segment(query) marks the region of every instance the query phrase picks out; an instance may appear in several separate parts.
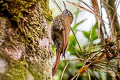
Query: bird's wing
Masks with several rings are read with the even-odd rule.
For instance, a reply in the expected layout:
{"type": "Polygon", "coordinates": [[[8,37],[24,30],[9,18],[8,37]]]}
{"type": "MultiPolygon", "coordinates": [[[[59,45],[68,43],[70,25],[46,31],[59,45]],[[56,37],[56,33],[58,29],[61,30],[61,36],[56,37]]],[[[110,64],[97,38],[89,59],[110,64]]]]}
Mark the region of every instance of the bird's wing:
{"type": "Polygon", "coordinates": [[[65,56],[65,52],[68,44],[69,38],[70,26],[70,25],[66,18],[64,18],[64,24],[63,22],[64,30],[62,31],[63,39],[63,48],[62,52],[63,56],[65,56]]]}

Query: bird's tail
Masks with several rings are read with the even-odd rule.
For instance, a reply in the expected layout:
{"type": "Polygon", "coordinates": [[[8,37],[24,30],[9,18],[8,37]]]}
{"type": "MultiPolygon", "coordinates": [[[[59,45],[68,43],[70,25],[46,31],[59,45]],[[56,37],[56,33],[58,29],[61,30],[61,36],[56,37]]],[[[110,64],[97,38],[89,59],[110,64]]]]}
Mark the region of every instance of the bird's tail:
{"type": "Polygon", "coordinates": [[[54,76],[56,72],[59,62],[60,58],[60,50],[58,48],[56,52],[58,53],[56,53],[57,57],[56,60],[55,65],[52,69],[52,76],[54,76]]]}

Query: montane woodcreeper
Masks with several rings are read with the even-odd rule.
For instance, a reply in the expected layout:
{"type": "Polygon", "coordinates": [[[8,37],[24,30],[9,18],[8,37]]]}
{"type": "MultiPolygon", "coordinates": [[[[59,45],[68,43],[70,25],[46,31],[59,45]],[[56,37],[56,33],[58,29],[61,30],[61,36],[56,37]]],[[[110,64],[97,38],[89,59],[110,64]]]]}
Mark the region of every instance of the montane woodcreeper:
{"type": "Polygon", "coordinates": [[[51,34],[52,36],[53,41],[56,48],[56,56],[57,54],[56,59],[55,65],[52,70],[52,75],[54,76],[56,72],[59,62],[60,58],[61,55],[65,57],[65,51],[67,47],[69,39],[70,27],[71,29],[70,25],[71,25],[73,20],[73,16],[71,12],[70,11],[66,9],[66,6],[65,9],[61,14],[56,17],[55,18],[53,21],[51,34]]]}

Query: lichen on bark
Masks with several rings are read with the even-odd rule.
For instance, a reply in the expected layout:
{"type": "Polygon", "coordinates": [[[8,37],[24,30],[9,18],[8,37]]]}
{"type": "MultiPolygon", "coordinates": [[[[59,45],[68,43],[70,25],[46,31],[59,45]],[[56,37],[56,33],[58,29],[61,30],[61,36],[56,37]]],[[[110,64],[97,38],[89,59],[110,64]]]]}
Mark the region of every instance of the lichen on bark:
{"type": "Polygon", "coordinates": [[[27,68],[26,70],[26,65],[25,61],[14,61],[16,60],[12,61],[13,62],[9,64],[9,66],[10,64],[9,69],[6,74],[2,76],[2,80],[28,80],[26,78],[26,74],[27,68]]]}
{"type": "MultiPolygon", "coordinates": [[[[3,44],[1,41],[2,47],[0,50],[0,55],[3,56],[7,55],[7,56],[2,58],[7,59],[8,63],[10,63],[9,66],[9,70],[2,76],[2,80],[27,80],[26,76],[27,72],[30,72],[34,78],[36,80],[51,80],[51,73],[50,69],[51,69],[49,61],[50,57],[49,51],[50,47],[50,28],[48,24],[48,22],[52,20],[52,19],[49,8],[48,3],[49,0],[0,0],[0,16],[9,19],[8,22],[10,22],[9,26],[11,23],[10,29],[12,29],[10,33],[12,32],[16,35],[8,35],[5,33],[6,36],[5,36],[4,40],[6,40],[6,38],[11,39],[7,41],[9,42],[3,42],[7,45],[2,46],[3,44]],[[19,59],[14,56],[15,55],[19,53],[21,53],[20,57],[19,59]],[[7,54],[13,54],[13,56],[9,55],[7,54]],[[47,41],[44,43],[45,39],[47,41]],[[3,50],[6,49],[6,51],[3,50]],[[8,45],[9,43],[9,47],[8,45]],[[11,61],[12,59],[12,63],[11,61]]],[[[2,37],[5,35],[1,35],[0,37],[2,37]]],[[[6,29],[7,31],[7,28],[5,24],[6,29]]],[[[7,20],[6,22],[7,24],[7,20]]]]}
{"type": "Polygon", "coordinates": [[[47,20],[52,20],[51,13],[50,15],[49,5],[48,7],[49,0],[46,0],[46,2],[43,0],[0,0],[0,12],[1,14],[6,16],[10,18],[16,22],[20,22],[22,18],[23,20],[24,16],[29,14],[30,13],[29,9],[33,8],[37,5],[36,4],[40,2],[41,4],[41,8],[43,9],[43,13],[45,16],[47,20]]]}

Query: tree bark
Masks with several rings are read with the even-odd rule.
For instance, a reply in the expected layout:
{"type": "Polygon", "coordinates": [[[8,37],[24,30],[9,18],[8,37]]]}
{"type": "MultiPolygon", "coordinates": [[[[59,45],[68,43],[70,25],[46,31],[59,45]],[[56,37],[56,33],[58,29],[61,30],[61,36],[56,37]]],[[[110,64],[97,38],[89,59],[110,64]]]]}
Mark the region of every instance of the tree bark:
{"type": "Polygon", "coordinates": [[[52,20],[48,4],[49,4],[49,0],[5,0],[0,0],[0,79],[3,80],[52,80],[52,66],[50,63],[51,56],[50,52],[51,48],[51,43],[50,30],[51,30],[48,23],[52,20]]]}

